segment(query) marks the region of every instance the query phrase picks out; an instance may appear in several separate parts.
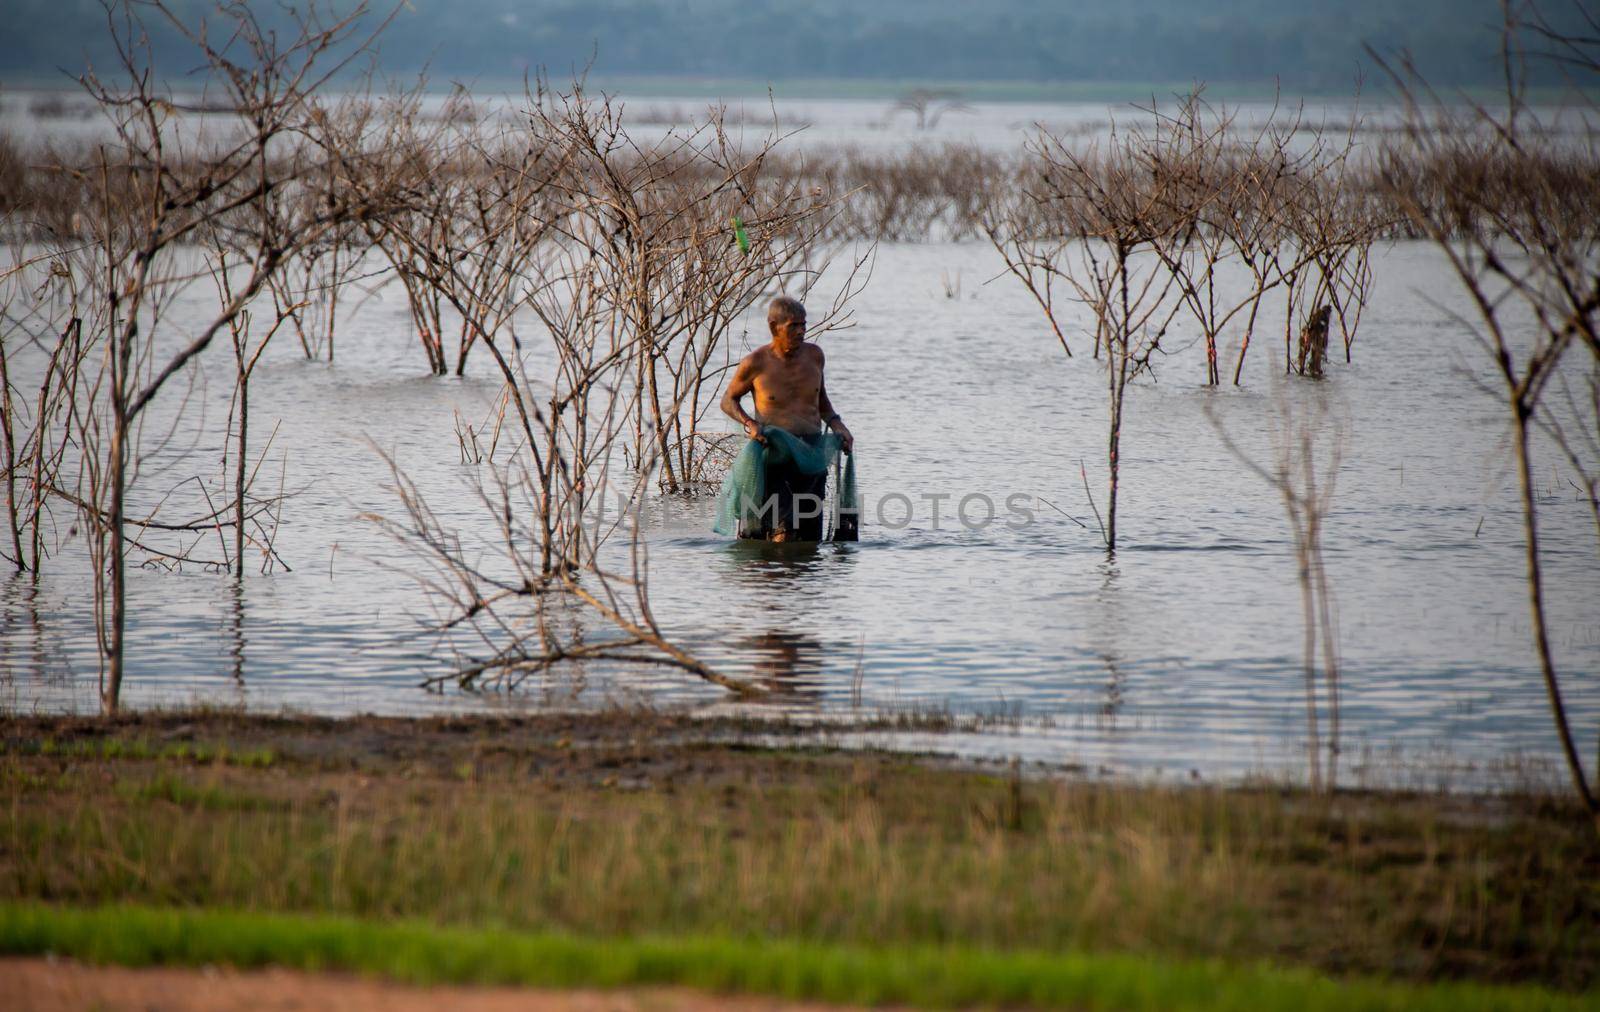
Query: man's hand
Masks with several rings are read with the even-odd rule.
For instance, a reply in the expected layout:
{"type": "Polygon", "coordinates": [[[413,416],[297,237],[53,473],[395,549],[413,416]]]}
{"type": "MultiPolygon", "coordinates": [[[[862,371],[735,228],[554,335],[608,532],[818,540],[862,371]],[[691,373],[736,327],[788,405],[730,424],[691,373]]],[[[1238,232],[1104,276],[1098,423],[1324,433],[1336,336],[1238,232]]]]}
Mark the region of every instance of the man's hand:
{"type": "Polygon", "coordinates": [[[747,419],[744,423],[744,429],[749,438],[759,443],[764,444],[768,443],[766,437],[762,434],[760,424],[753,420],[747,419]]]}
{"type": "Polygon", "coordinates": [[[830,426],[840,439],[843,451],[848,454],[853,452],[853,437],[848,428],[841,420],[835,418],[830,426]]]}

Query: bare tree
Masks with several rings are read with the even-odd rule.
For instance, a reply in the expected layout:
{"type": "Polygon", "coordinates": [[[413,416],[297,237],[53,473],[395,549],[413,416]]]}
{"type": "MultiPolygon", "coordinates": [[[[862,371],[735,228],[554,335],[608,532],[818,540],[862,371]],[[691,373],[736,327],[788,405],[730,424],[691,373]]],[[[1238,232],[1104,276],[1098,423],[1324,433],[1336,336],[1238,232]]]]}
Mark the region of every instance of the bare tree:
{"type": "Polygon", "coordinates": [[[1037,187],[1007,208],[1009,216],[986,227],[1012,274],[1023,279],[1048,318],[1065,350],[1068,344],[1050,292],[1059,281],[1092,316],[1094,347],[1106,353],[1108,496],[1101,532],[1108,550],[1115,551],[1123,416],[1129,382],[1153,371],[1152,360],[1181,301],[1175,297],[1176,279],[1154,248],[1172,241],[1171,232],[1188,225],[1173,209],[1178,202],[1171,179],[1151,176],[1146,169],[1152,144],[1146,132],[1114,133],[1103,152],[1097,146],[1080,154],[1061,139],[1041,130],[1030,144],[1042,167],[1037,187]]]}
{"type": "MultiPolygon", "coordinates": [[[[719,673],[671,641],[653,616],[648,593],[648,553],[639,515],[652,484],[676,491],[694,471],[696,408],[728,330],[759,296],[776,284],[807,284],[818,266],[805,257],[826,226],[831,204],[785,177],[763,179],[760,169],[778,137],[746,153],[731,142],[715,117],[645,146],[627,136],[620,104],[582,88],[554,91],[541,82],[529,92],[519,126],[492,143],[475,143],[471,154],[496,181],[479,189],[504,196],[503,210],[488,216],[471,209],[468,224],[428,223],[417,233],[413,215],[385,221],[386,242],[400,251],[468,324],[501,375],[519,450],[506,461],[464,450],[480,467],[479,495],[499,527],[488,564],[441,526],[403,473],[395,469],[405,519],[381,521],[391,533],[417,547],[434,568],[426,584],[440,607],[439,632],[470,640],[457,671],[429,682],[510,688],[560,662],[664,663],[736,692],[757,691],[754,685],[719,673]],[[439,247],[432,234],[472,235],[475,242],[439,247]],[[735,243],[731,219],[738,216],[748,245],[735,243]],[[525,240],[509,235],[513,229],[531,229],[525,240]],[[501,307],[485,315],[473,306],[501,307]]],[[[843,302],[822,323],[843,320],[843,302]]]]}
{"type": "Polygon", "coordinates": [[[1237,385],[1263,300],[1268,293],[1281,288],[1285,304],[1285,372],[1297,365],[1289,342],[1297,319],[1306,335],[1299,371],[1321,373],[1330,316],[1337,309],[1348,351],[1370,283],[1367,255],[1379,227],[1366,204],[1351,197],[1355,120],[1340,141],[1305,123],[1302,110],[1283,120],[1277,109],[1243,142],[1237,136],[1234,113],[1212,107],[1198,90],[1180,98],[1170,110],[1152,102],[1132,130],[1113,126],[1108,142],[1083,146],[1042,129],[1031,142],[1019,192],[995,198],[982,226],[1012,275],[1027,287],[1069,358],[1071,351],[1056,293],[1063,289],[1093,317],[1094,357],[1106,353],[1109,495],[1102,526],[1107,546],[1115,549],[1122,424],[1127,386],[1140,376],[1153,376],[1155,357],[1180,311],[1197,325],[1206,347],[1206,385],[1220,384],[1219,340],[1225,328],[1242,317],[1245,328],[1233,374],[1237,385]],[[1221,276],[1238,262],[1252,283],[1226,295],[1221,276]],[[1300,310],[1308,297],[1315,305],[1302,321],[1300,310]]]}
{"type": "MultiPolygon", "coordinates": [[[[256,367],[272,339],[291,317],[274,299],[275,314],[270,324],[252,334],[253,312],[247,308],[232,316],[227,323],[234,360],[234,382],[230,410],[234,437],[232,485],[233,541],[231,552],[225,551],[225,561],[230,562],[237,578],[243,580],[246,541],[251,539],[263,555],[263,570],[280,560],[273,549],[271,533],[258,519],[263,514],[270,514],[275,532],[281,500],[254,498],[251,491],[260,463],[260,458],[253,469],[250,463],[249,423],[250,415],[250,383],[256,367]],[[256,522],[261,537],[250,538],[248,531],[251,522],[256,522]]],[[[219,244],[208,256],[208,267],[216,287],[220,304],[227,305],[234,300],[227,245],[219,244]]],[[[225,449],[223,456],[224,471],[228,470],[228,453],[225,449]]]]}
{"type": "MultiPolygon", "coordinates": [[[[1592,89],[1600,64],[1597,38],[1557,34],[1532,6],[1506,0],[1501,29],[1505,102],[1497,107],[1437,95],[1405,54],[1386,65],[1407,107],[1406,129],[1383,150],[1379,176],[1390,199],[1403,211],[1414,228],[1440,251],[1471,303],[1475,319],[1458,321],[1492,361],[1510,425],[1523,522],[1525,570],[1534,646],[1558,738],[1576,794],[1600,827],[1600,799],[1591,787],[1574,739],[1548,628],[1532,442],[1539,424],[1560,425],[1557,414],[1544,410],[1544,396],[1574,347],[1600,357],[1600,234],[1590,214],[1572,212],[1571,201],[1587,184],[1569,185],[1574,149],[1591,167],[1600,156],[1600,136],[1591,99],[1580,135],[1555,142],[1541,124],[1541,113],[1528,102],[1526,83],[1530,40],[1547,47],[1576,79],[1592,89]]],[[[1592,461],[1579,470],[1594,473],[1592,461]]]]}
{"type": "MultiPolygon", "coordinates": [[[[140,432],[151,407],[238,318],[293,249],[320,240],[332,227],[373,210],[332,196],[322,203],[298,203],[303,212],[289,219],[271,212],[270,203],[321,167],[307,135],[316,127],[308,98],[335,72],[362,51],[365,39],[355,33],[364,9],[328,21],[312,11],[298,17],[286,38],[240,3],[220,7],[215,21],[188,25],[160,2],[128,2],[107,9],[120,81],[90,71],[80,80],[107,117],[113,137],[79,173],[80,184],[94,198],[88,241],[58,258],[83,311],[76,340],[86,347],[78,362],[100,364],[91,377],[57,372],[56,382],[73,384],[69,421],[81,470],[76,493],[57,490],[77,505],[91,533],[90,546],[101,590],[97,601],[103,666],[101,699],[107,713],[117,709],[123,680],[127,553],[151,547],[129,533],[129,493],[139,475],[140,432]],[[205,271],[195,271],[193,246],[222,229],[239,255],[236,271],[215,311],[198,326],[178,329],[167,320],[174,297],[205,271]],[[189,40],[204,63],[207,92],[194,101],[167,90],[152,62],[144,16],[160,19],[189,40]]],[[[209,518],[159,525],[151,514],[137,528],[187,532],[218,527],[217,509],[209,518]]],[[[161,554],[174,561],[190,559],[187,548],[161,554]]]]}
{"type": "Polygon", "coordinates": [[[306,359],[315,360],[325,356],[330,363],[334,360],[341,299],[345,290],[370,272],[364,254],[370,245],[358,225],[350,224],[331,229],[324,241],[303,246],[286,256],[284,264],[270,276],[268,283],[275,318],[282,318],[291,326],[306,359]]]}
{"type": "Polygon", "coordinates": [[[71,445],[67,421],[75,415],[86,352],[79,295],[65,257],[58,250],[26,251],[14,245],[14,263],[0,276],[5,308],[0,315],[0,376],[4,382],[7,508],[14,565],[38,578],[46,559],[62,538],[52,507],[71,445]],[[28,402],[10,374],[10,360],[17,355],[40,355],[45,359],[36,396],[28,402]]]}
{"type": "Polygon", "coordinates": [[[896,100],[889,112],[890,119],[901,111],[909,112],[914,118],[918,131],[936,128],[944,115],[953,112],[970,112],[973,108],[962,99],[959,93],[948,89],[935,89],[920,88],[911,90],[896,100]]]}

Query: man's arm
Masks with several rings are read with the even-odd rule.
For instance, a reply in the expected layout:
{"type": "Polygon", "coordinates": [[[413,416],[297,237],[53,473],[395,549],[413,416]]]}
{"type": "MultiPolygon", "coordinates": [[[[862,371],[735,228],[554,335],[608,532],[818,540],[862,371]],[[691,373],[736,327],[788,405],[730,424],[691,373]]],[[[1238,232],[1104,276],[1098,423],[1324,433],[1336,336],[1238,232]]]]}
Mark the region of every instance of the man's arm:
{"type": "Polygon", "coordinates": [[[833,407],[826,391],[825,382],[825,357],[818,347],[819,366],[823,371],[823,376],[819,379],[818,394],[818,407],[822,420],[840,437],[843,450],[847,453],[853,452],[853,437],[837,412],[833,407]]]}
{"type": "Polygon", "coordinates": [[[755,352],[743,358],[735,369],[720,403],[721,410],[731,418],[740,423],[749,437],[764,443],[765,439],[760,433],[760,424],[747,414],[740,403],[742,397],[753,391],[755,377],[758,371],[755,352]]]}

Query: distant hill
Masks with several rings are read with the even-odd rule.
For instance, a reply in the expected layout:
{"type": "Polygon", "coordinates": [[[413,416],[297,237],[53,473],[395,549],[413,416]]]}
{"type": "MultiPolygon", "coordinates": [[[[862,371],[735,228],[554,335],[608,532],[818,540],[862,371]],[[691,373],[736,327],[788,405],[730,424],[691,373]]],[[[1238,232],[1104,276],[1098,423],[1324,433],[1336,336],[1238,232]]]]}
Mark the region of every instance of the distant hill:
{"type": "MultiPolygon", "coordinates": [[[[543,66],[560,75],[593,59],[593,73],[606,77],[709,78],[761,81],[807,80],[1133,83],[1205,81],[1220,84],[1282,84],[1288,91],[1347,93],[1360,72],[1375,77],[1362,43],[1390,52],[1407,47],[1434,83],[1450,87],[1495,85],[1497,81],[1499,0],[1118,0],[1108,3],[1061,0],[809,0],[409,0],[383,37],[381,67],[395,74],[430,65],[436,75],[501,80],[543,66]]],[[[41,78],[60,68],[79,71],[87,59],[107,65],[105,12],[95,0],[0,0],[7,30],[0,46],[0,76],[41,78]]],[[[1553,20],[1575,23],[1578,0],[1555,0],[1544,5],[1553,20]]],[[[191,20],[209,7],[197,0],[175,0],[170,6],[191,20]]],[[[157,53],[177,54],[168,32],[151,23],[157,53]]],[[[269,18],[277,3],[253,5],[269,18]]]]}

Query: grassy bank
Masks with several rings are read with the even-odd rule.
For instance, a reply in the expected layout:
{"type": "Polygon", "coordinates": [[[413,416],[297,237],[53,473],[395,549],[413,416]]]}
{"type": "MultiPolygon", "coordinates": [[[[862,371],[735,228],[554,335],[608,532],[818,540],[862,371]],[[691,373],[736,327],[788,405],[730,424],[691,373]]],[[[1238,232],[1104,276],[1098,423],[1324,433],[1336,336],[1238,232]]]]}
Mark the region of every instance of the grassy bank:
{"type": "MultiPolygon", "coordinates": [[[[629,718],[448,721],[302,721],[222,715],[176,715],[119,722],[11,720],[0,766],[0,891],[9,925],[43,923],[36,902],[74,909],[126,904],[242,913],[334,917],[339,933],[399,922],[492,949],[480,929],[550,938],[670,939],[725,950],[731,967],[774,938],[785,961],[815,947],[825,968],[854,959],[927,959],[953,945],[973,967],[1009,952],[1026,967],[1055,965],[1031,953],[1119,954],[1132,962],[1090,960],[1137,978],[1162,965],[1192,985],[1198,961],[1308,968],[1337,978],[1534,984],[1570,992],[1595,987],[1600,958],[1600,846],[1580,811],[1548,799],[1345,794],[1330,800],[1278,789],[1174,789],[1017,778],[890,757],[696,744],[676,722],[629,718]]],[[[83,937],[116,938],[116,918],[157,914],[88,914],[83,937]]],[[[570,943],[624,952],[667,942],[570,943]]],[[[895,1000],[940,1002],[938,990],[895,1000]]],[[[307,949],[290,966],[322,957],[307,949]]]]}
{"type": "Polygon", "coordinates": [[[1336,982],[1315,974],[1262,967],[1133,956],[994,952],[959,946],[868,948],[721,938],[587,939],[569,936],[439,927],[427,924],[383,924],[351,919],[125,907],[79,910],[0,904],[0,949],[12,953],[48,953],[129,966],[223,964],[357,972],[415,984],[480,984],[566,987],[685,986],[709,991],[756,993],[798,999],[864,1004],[909,1004],[923,1007],[1024,1006],[1130,1010],[1297,1010],[1436,1010],[1445,1011],[1593,1008],[1593,1003],[1528,987],[1409,985],[1370,981],[1336,982]]]}

